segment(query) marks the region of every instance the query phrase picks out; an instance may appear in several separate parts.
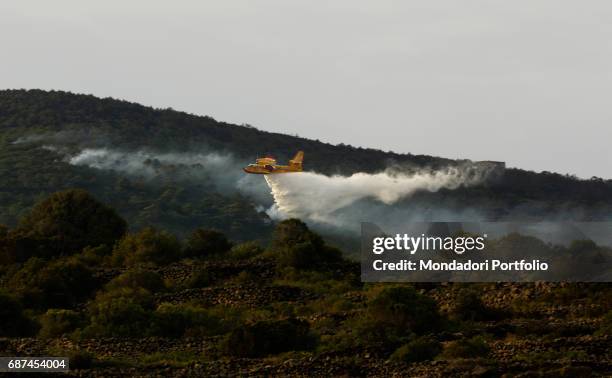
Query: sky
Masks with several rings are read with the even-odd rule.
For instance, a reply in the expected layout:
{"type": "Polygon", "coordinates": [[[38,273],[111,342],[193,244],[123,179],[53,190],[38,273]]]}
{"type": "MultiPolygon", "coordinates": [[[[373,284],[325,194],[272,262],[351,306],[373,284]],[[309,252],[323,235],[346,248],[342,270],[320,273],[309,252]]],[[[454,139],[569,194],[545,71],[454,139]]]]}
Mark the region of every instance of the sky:
{"type": "Polygon", "coordinates": [[[166,1],[8,0],[0,2],[0,88],[32,88],[55,89],[123,99],[161,108],[168,107],[237,124],[248,123],[258,128],[325,141],[406,153],[507,162],[508,166],[573,174],[585,178],[595,176],[612,179],[612,2],[606,0],[575,1],[561,0],[445,0],[377,1],[248,0],[166,1]]]}

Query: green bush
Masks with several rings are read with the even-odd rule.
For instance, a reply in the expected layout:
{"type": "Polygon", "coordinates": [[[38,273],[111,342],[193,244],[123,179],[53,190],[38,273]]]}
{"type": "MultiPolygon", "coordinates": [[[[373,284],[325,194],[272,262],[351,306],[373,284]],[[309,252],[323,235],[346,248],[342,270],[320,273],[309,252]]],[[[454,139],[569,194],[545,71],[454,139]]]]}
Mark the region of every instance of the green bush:
{"type": "Polygon", "coordinates": [[[85,247],[81,254],[77,255],[77,258],[84,263],[90,266],[97,265],[103,263],[105,258],[111,255],[112,251],[112,246],[101,245],[96,247],[85,247]]]}
{"type": "Polygon", "coordinates": [[[397,362],[405,362],[407,363],[431,360],[437,356],[442,350],[441,344],[436,340],[430,337],[420,337],[400,347],[391,355],[390,360],[397,362]]]}
{"type": "Polygon", "coordinates": [[[81,326],[82,322],[80,314],[76,311],[63,309],[50,309],[40,317],[40,323],[41,327],[39,333],[39,337],[44,338],[52,338],[59,337],[72,332],[81,326]]]}
{"type": "Polygon", "coordinates": [[[125,272],[111,280],[106,286],[106,290],[113,290],[121,288],[133,288],[131,289],[142,288],[150,292],[155,292],[164,291],[166,287],[162,278],[158,273],[139,269],[133,269],[125,272]]]}
{"type": "Polygon", "coordinates": [[[259,255],[263,253],[263,249],[258,243],[254,242],[245,242],[240,244],[233,246],[228,253],[228,258],[238,260],[245,260],[259,255]]]}
{"type": "Polygon", "coordinates": [[[58,308],[73,307],[91,295],[98,285],[92,271],[76,258],[68,258],[49,261],[38,258],[31,258],[24,264],[22,268],[9,278],[8,286],[31,307],[46,308],[53,307],[58,308]]]}
{"type": "Polygon", "coordinates": [[[104,292],[98,295],[95,300],[88,307],[88,313],[90,320],[90,324],[86,329],[85,333],[92,336],[105,337],[140,337],[148,332],[152,317],[153,299],[151,295],[147,290],[140,288],[136,289],[128,288],[123,288],[108,292],[104,292]]]}
{"type": "Polygon", "coordinates": [[[291,318],[291,319],[272,321],[261,321],[235,329],[226,338],[224,347],[227,354],[239,357],[261,357],[272,354],[295,350],[303,350],[308,349],[314,346],[314,339],[310,333],[310,329],[307,322],[291,318]]]}
{"type": "Polygon", "coordinates": [[[449,313],[450,317],[454,319],[464,321],[480,321],[490,319],[491,312],[484,304],[479,296],[475,291],[469,290],[460,290],[453,300],[449,313]]]}
{"type": "Polygon", "coordinates": [[[305,223],[298,219],[292,218],[294,219],[288,219],[278,223],[274,229],[271,247],[276,250],[297,244],[306,243],[312,244],[316,248],[321,248],[324,244],[323,239],[318,235],[309,230],[309,229],[305,223]]]}
{"type": "Polygon", "coordinates": [[[97,246],[103,244],[112,245],[126,232],[127,226],[125,221],[112,209],[99,202],[84,190],[72,189],[54,193],[33,207],[29,213],[22,218],[16,233],[20,235],[46,241],[48,250],[53,250],[52,255],[62,255],[78,253],[86,246],[97,246]]]}
{"type": "Polygon", "coordinates": [[[69,353],[68,354],[70,369],[90,369],[93,365],[94,360],[94,356],[90,352],[83,350],[76,350],[69,353]]]}
{"type": "Polygon", "coordinates": [[[185,257],[195,257],[200,258],[216,256],[220,256],[228,252],[233,247],[225,235],[219,231],[207,229],[196,229],[187,240],[187,244],[184,253],[185,257]]]}
{"type": "Polygon", "coordinates": [[[152,323],[150,332],[154,335],[168,337],[180,337],[187,334],[191,336],[210,336],[222,334],[228,332],[227,325],[224,320],[212,311],[199,307],[188,304],[182,304],[178,305],[167,303],[162,303],[156,310],[153,315],[152,323]]]}
{"type": "Polygon", "coordinates": [[[609,311],[603,318],[601,324],[599,328],[596,332],[597,335],[612,335],[612,311],[609,311]]]}
{"type": "Polygon", "coordinates": [[[24,313],[21,305],[18,300],[4,291],[0,291],[0,337],[9,337],[28,336],[34,331],[35,325],[24,313]]]}
{"type": "Polygon", "coordinates": [[[476,336],[472,338],[453,341],[446,345],[442,353],[443,357],[448,359],[461,358],[484,358],[490,353],[490,349],[486,341],[482,337],[476,336]]]}
{"type": "Polygon", "coordinates": [[[280,267],[290,267],[301,270],[325,268],[328,264],[342,261],[342,254],[338,249],[325,245],[323,239],[318,235],[309,230],[305,223],[297,219],[290,219],[280,222],[275,229],[271,245],[271,249],[276,256],[280,267]]]}
{"type": "Polygon", "coordinates": [[[202,269],[192,272],[188,279],[185,281],[184,286],[186,288],[201,288],[206,287],[210,285],[212,281],[212,279],[208,271],[202,269]]]}
{"type": "Polygon", "coordinates": [[[437,304],[434,300],[424,295],[420,294],[412,287],[392,287],[384,289],[368,302],[368,314],[374,321],[395,329],[402,333],[413,332],[419,334],[438,330],[442,323],[442,318],[439,313],[437,304]]]}
{"type": "Polygon", "coordinates": [[[173,235],[165,231],[161,231],[148,227],[135,234],[129,234],[120,240],[113,250],[112,259],[113,265],[119,265],[124,264],[129,266],[133,265],[150,263],[158,265],[167,264],[181,259],[181,247],[177,238],[173,235]]]}
{"type": "Polygon", "coordinates": [[[416,335],[408,329],[402,329],[390,324],[383,322],[374,320],[366,316],[362,316],[356,318],[349,322],[351,331],[349,336],[355,344],[361,347],[367,346],[379,348],[387,353],[390,353],[400,346],[410,341],[416,335]]]}

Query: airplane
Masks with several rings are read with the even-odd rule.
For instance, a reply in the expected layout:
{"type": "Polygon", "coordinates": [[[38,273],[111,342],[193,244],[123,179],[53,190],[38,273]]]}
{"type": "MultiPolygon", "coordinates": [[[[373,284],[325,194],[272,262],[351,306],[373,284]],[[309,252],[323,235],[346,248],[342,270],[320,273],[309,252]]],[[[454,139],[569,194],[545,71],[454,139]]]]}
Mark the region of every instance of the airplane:
{"type": "Polygon", "coordinates": [[[270,156],[266,156],[261,158],[257,158],[255,164],[250,164],[242,169],[247,173],[252,174],[274,174],[287,173],[302,172],[302,164],[304,155],[304,151],[298,151],[293,159],[289,160],[289,165],[276,165],[276,159],[270,156]]]}

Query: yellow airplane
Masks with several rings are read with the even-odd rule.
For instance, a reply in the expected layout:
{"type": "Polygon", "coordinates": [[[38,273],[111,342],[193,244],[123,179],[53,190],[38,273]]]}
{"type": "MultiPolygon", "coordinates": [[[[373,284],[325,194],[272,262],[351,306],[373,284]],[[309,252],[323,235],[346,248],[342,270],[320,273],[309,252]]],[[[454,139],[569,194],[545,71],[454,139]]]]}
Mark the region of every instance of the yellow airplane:
{"type": "Polygon", "coordinates": [[[303,151],[298,151],[294,158],[289,161],[289,165],[277,165],[275,158],[268,156],[256,159],[256,164],[250,164],[242,169],[247,173],[252,174],[276,174],[285,173],[302,172],[302,164],[304,155],[303,151]]]}

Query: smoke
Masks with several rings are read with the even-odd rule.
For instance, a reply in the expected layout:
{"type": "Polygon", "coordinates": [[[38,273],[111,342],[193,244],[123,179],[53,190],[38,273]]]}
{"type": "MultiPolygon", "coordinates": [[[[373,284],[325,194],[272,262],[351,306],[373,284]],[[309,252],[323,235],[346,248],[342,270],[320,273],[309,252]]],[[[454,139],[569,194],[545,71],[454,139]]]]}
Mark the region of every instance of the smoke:
{"type": "MultiPolygon", "coordinates": [[[[441,189],[455,189],[461,186],[471,186],[482,182],[490,173],[489,169],[472,165],[463,165],[435,171],[423,170],[410,173],[405,173],[389,170],[377,174],[358,173],[348,176],[328,176],[311,172],[273,175],[266,175],[266,180],[271,190],[275,203],[268,211],[269,216],[276,218],[296,217],[343,228],[349,220],[343,215],[359,213],[362,220],[374,221],[366,218],[372,214],[372,207],[367,205],[369,199],[384,205],[392,205],[403,199],[408,198],[419,191],[437,192],[441,189]]],[[[359,221],[353,218],[351,223],[355,224],[359,221]]]]}
{"type": "Polygon", "coordinates": [[[173,168],[189,168],[207,170],[212,172],[216,170],[226,170],[230,164],[230,158],[215,153],[203,154],[156,153],[145,151],[127,152],[104,149],[98,149],[88,148],[69,158],[69,163],[73,165],[87,166],[92,168],[117,171],[131,175],[149,178],[159,175],[173,168]]]}
{"type": "Polygon", "coordinates": [[[153,181],[159,179],[170,178],[174,181],[178,181],[211,185],[223,192],[239,192],[261,201],[269,195],[264,183],[248,175],[244,175],[241,168],[245,165],[237,161],[231,155],[214,152],[202,153],[158,153],[146,150],[132,151],[124,151],[101,148],[86,148],[75,154],[67,157],[69,164],[77,166],[85,166],[96,169],[113,171],[137,178],[153,181]]]}
{"type": "MultiPolygon", "coordinates": [[[[329,176],[312,172],[271,175],[265,175],[265,181],[258,175],[245,175],[241,168],[248,162],[239,162],[232,155],[213,152],[187,153],[159,153],[147,150],[125,151],[102,148],[86,148],[67,157],[67,161],[73,165],[113,171],[141,179],[152,180],[168,177],[194,183],[208,183],[224,193],[236,191],[252,198],[272,219],[283,219],[289,217],[297,217],[315,224],[333,226],[343,229],[358,227],[359,220],[371,220],[385,213],[394,218],[408,218],[403,210],[399,216],[392,205],[420,191],[435,192],[443,188],[454,189],[462,185],[473,185],[481,182],[488,174],[487,168],[471,165],[455,166],[440,170],[424,170],[409,172],[391,169],[375,174],[357,173],[350,176],[329,176]],[[270,192],[275,203],[270,202],[270,192]]],[[[417,212],[413,207],[409,218],[414,219],[417,212]]]]}

